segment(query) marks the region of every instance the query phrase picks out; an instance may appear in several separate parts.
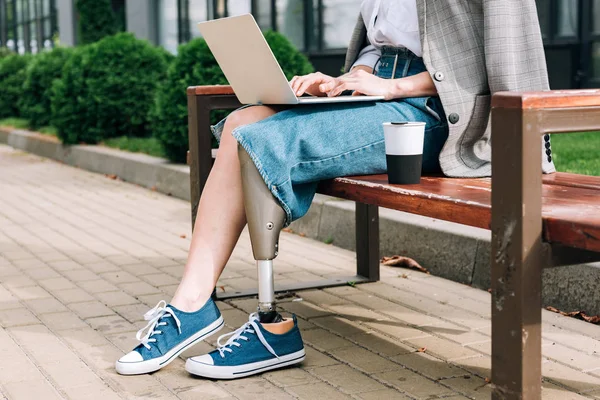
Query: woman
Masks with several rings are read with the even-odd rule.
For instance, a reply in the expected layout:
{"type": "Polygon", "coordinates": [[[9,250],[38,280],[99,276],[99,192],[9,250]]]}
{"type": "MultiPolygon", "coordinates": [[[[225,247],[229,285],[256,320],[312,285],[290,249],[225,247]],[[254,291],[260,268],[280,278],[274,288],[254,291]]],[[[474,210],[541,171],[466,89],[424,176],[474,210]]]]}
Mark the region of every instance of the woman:
{"type": "MultiPolygon", "coordinates": [[[[140,345],[116,363],[118,373],[133,374],[152,372],[167,364],[186,348],[220,329],[224,321],[210,296],[246,222],[244,209],[237,147],[239,142],[255,161],[267,185],[286,213],[286,223],[304,216],[311,202],[319,180],[346,175],[384,173],[386,168],[382,123],[390,121],[426,121],[423,169],[426,173],[439,172],[456,177],[488,176],[491,171],[491,140],[489,128],[490,93],[507,90],[548,90],[544,55],[534,0],[365,0],[347,54],[345,75],[335,78],[318,73],[292,79],[291,84],[297,95],[335,96],[351,90],[354,95],[383,95],[387,101],[372,103],[334,104],[296,107],[279,112],[275,107],[258,106],[239,109],[214,129],[220,144],[219,154],[206,185],[199,205],[194,234],[182,281],[169,305],[162,301],[144,317],[150,322],[137,335],[140,345]]],[[[263,325],[252,317],[222,347],[191,361],[202,365],[203,377],[239,377],[302,361],[288,357],[304,350],[295,319],[263,325]]],[[[544,172],[554,172],[549,151],[542,159],[544,172]]]]}

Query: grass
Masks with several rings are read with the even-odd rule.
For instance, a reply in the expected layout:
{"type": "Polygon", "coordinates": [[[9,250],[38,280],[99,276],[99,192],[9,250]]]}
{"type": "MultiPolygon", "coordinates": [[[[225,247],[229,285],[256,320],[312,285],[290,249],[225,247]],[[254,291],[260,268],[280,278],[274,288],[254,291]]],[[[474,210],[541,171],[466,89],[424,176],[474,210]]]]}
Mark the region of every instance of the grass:
{"type": "Polygon", "coordinates": [[[54,136],[58,136],[58,132],[56,128],[52,126],[46,126],[38,129],[37,131],[44,134],[54,136]]]}
{"type": "Polygon", "coordinates": [[[153,156],[166,158],[162,145],[157,139],[153,138],[120,137],[105,140],[101,144],[105,146],[127,151],[147,154],[153,156]]]}
{"type": "Polygon", "coordinates": [[[589,175],[600,176],[600,132],[588,132],[583,133],[552,135],[552,142],[553,158],[558,171],[589,175]]]}
{"type": "MultiPolygon", "coordinates": [[[[11,118],[0,119],[0,126],[5,126],[12,127],[18,129],[30,129],[29,123],[26,119],[20,118],[11,117],[11,118]]],[[[37,132],[53,136],[57,136],[57,129],[51,126],[46,126],[38,129],[35,131],[37,132]]]]}
{"type": "Polygon", "coordinates": [[[9,118],[0,119],[0,126],[5,126],[12,127],[18,129],[28,129],[29,127],[29,123],[26,119],[18,118],[11,118],[13,117],[9,118]]]}

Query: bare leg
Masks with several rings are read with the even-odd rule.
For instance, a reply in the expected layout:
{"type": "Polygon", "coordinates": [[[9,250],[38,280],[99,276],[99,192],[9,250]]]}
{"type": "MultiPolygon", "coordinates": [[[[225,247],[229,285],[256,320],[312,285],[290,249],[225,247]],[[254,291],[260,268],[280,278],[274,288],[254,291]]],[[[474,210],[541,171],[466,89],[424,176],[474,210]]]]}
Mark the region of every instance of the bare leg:
{"type": "Polygon", "coordinates": [[[198,310],[209,298],[225,266],[246,223],[243,199],[240,167],[236,140],[230,134],[236,127],[256,122],[276,113],[276,109],[265,106],[258,106],[237,111],[229,116],[225,125],[217,157],[208,179],[201,198],[197,213],[194,231],[187,261],[182,279],[171,302],[174,306],[183,311],[190,312],[198,310]]]}

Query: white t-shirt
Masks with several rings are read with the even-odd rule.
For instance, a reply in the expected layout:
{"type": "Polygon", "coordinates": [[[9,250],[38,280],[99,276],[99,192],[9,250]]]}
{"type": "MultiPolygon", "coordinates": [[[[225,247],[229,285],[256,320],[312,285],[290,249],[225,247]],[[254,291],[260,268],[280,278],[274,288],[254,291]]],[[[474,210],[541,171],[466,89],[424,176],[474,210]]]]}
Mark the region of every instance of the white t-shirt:
{"type": "Polygon", "coordinates": [[[361,14],[367,29],[367,34],[370,44],[362,50],[353,66],[364,65],[373,68],[381,56],[380,50],[383,46],[404,47],[408,49],[418,56],[422,58],[422,50],[420,40],[419,25],[416,0],[363,0],[361,7],[361,14]]]}

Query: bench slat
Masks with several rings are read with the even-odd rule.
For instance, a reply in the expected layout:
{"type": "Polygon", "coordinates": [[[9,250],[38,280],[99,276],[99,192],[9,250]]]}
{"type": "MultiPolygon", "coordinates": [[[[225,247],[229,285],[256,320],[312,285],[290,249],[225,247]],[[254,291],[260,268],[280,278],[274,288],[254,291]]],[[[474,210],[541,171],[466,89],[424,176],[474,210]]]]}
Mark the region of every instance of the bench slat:
{"type": "MultiPolygon", "coordinates": [[[[388,184],[386,175],[363,176],[339,178],[321,183],[319,187],[319,193],[379,206],[486,229],[490,229],[491,219],[491,179],[464,179],[437,177],[423,177],[420,184],[397,186],[388,184]]],[[[580,181],[572,174],[559,174],[553,179],[547,179],[550,183],[543,186],[543,201],[544,239],[549,242],[592,251],[600,251],[600,187],[595,179],[584,179],[580,181]]]]}
{"type": "Polygon", "coordinates": [[[600,177],[596,176],[590,176],[577,174],[567,173],[554,173],[554,174],[543,175],[543,183],[546,184],[557,185],[571,187],[594,189],[595,190],[600,190],[600,177]]]}

